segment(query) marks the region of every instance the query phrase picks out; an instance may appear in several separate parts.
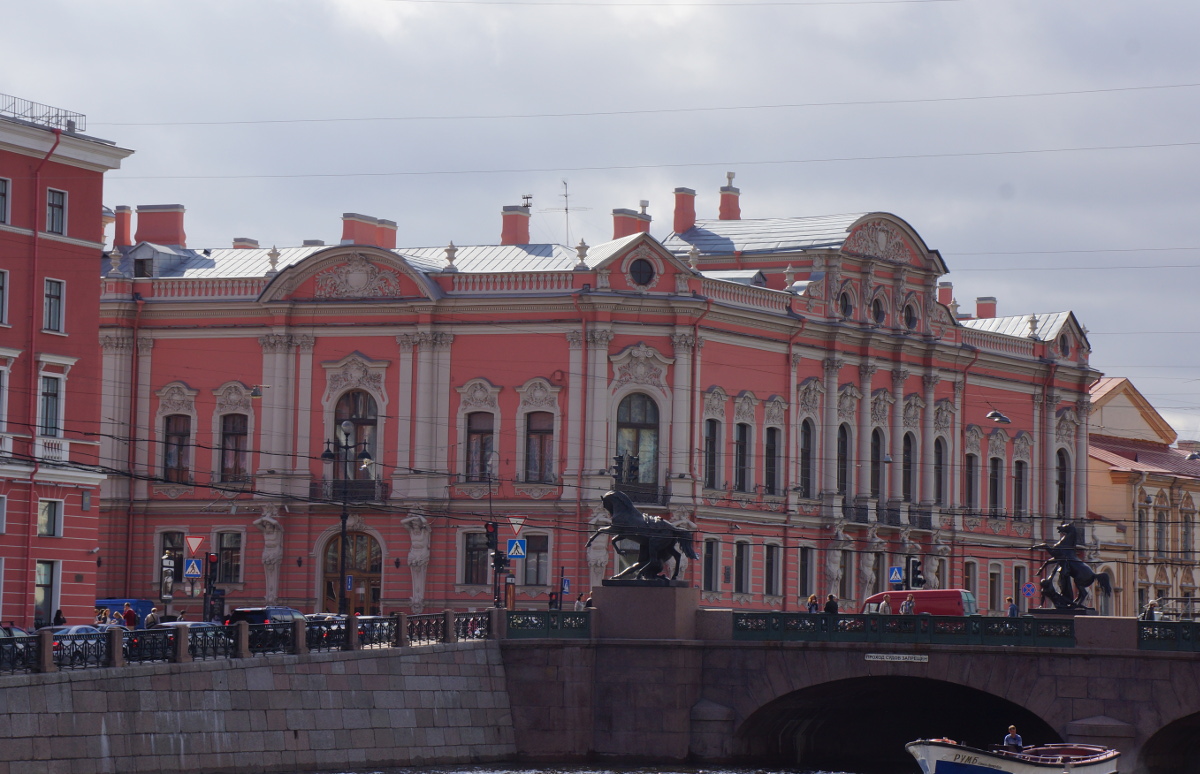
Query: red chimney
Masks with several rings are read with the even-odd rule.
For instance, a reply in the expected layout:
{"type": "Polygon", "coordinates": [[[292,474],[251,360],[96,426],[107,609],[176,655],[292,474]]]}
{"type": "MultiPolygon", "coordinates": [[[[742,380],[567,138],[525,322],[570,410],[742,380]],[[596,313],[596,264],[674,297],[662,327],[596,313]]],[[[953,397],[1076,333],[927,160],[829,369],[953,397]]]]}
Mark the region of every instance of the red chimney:
{"type": "Polygon", "coordinates": [[[392,249],[396,248],[397,230],[398,227],[396,222],[384,219],[380,219],[377,224],[376,231],[376,244],[380,247],[387,249],[392,249]]]}
{"type": "Polygon", "coordinates": [[[530,208],[526,206],[504,206],[502,210],[502,224],[501,245],[524,245],[530,243],[529,228],[530,208]]]}
{"type": "Polygon", "coordinates": [[[256,239],[248,238],[234,238],[232,245],[233,249],[254,249],[259,247],[259,243],[256,239]]]}
{"type": "Polygon", "coordinates": [[[365,245],[375,245],[377,241],[377,233],[378,219],[373,217],[354,213],[343,213],[343,231],[341,244],[365,245]]]}
{"type": "Polygon", "coordinates": [[[681,234],[693,228],[696,222],[695,198],[696,193],[693,189],[682,187],[674,189],[675,199],[675,204],[673,230],[677,234],[681,234]]]}
{"type": "Polygon", "coordinates": [[[124,205],[115,207],[115,216],[114,247],[123,247],[132,246],[132,218],[133,212],[131,207],[124,205]]]}
{"type": "Polygon", "coordinates": [[[996,317],[997,307],[997,301],[995,297],[977,297],[976,302],[976,318],[981,319],[987,319],[996,317]]]}
{"type": "MultiPolygon", "coordinates": [[[[184,206],[179,204],[167,205],[138,205],[137,210],[137,230],[135,236],[135,242],[145,241],[170,246],[186,247],[186,235],[184,231],[184,206]]],[[[118,219],[118,232],[120,227],[118,219]]]]}
{"type": "Polygon", "coordinates": [[[948,307],[953,301],[953,284],[950,282],[938,282],[937,299],[938,303],[942,304],[948,307]]]}
{"type": "Polygon", "coordinates": [[[613,217],[613,239],[617,239],[640,232],[640,220],[637,212],[631,209],[615,209],[612,211],[613,217]]]}
{"type": "Polygon", "coordinates": [[[740,220],[740,206],[739,202],[740,190],[732,185],[734,174],[733,172],[727,172],[727,185],[720,188],[719,220],[740,220]]]}

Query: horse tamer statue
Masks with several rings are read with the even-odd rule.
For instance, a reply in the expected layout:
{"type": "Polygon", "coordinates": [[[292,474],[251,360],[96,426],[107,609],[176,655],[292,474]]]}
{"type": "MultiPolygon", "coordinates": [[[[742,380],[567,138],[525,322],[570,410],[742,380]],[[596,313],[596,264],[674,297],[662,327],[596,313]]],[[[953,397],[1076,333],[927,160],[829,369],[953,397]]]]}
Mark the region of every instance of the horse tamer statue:
{"type": "Polygon", "coordinates": [[[1044,549],[1051,555],[1038,571],[1039,576],[1052,562],[1056,565],[1054,570],[1040,582],[1042,598],[1051,600],[1056,609],[1084,609],[1089,587],[1095,581],[1106,596],[1113,592],[1107,575],[1094,573],[1091,568],[1077,557],[1078,531],[1074,524],[1066,522],[1056,528],[1061,538],[1053,545],[1042,543],[1030,547],[1044,549]],[[1072,595],[1072,580],[1076,592],[1072,595]]]}
{"type": "Polygon", "coordinates": [[[694,560],[699,558],[692,547],[692,533],[674,526],[659,517],[652,517],[637,510],[629,496],[621,492],[609,491],[602,498],[603,507],[612,515],[612,523],[597,530],[585,544],[585,548],[602,534],[612,535],[610,542],[615,545],[618,540],[629,540],[637,543],[639,548],[637,562],[614,576],[611,580],[617,580],[631,575],[641,579],[652,580],[661,578],[667,561],[672,558],[675,563],[673,572],[669,580],[675,580],[679,573],[681,556],[685,555],[694,560]]]}

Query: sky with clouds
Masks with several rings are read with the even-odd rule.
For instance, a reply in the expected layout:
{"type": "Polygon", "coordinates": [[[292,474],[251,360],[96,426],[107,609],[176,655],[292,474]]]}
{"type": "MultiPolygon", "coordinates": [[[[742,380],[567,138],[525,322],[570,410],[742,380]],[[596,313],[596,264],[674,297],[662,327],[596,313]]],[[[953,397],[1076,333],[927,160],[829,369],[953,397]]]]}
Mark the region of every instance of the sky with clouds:
{"type": "Polygon", "coordinates": [[[0,92],[86,114],[88,133],[137,151],[107,180],[106,204],[184,203],[189,247],[223,247],[239,236],[282,247],[310,239],[339,240],[343,211],[397,220],[402,247],[498,242],[501,208],[533,195],[532,240],[595,244],[611,237],[611,209],[649,200],[656,237],[669,233],[674,187],[696,188],[698,217],[716,217],[718,187],[735,171],[745,218],[802,216],[878,210],[899,214],[945,257],[959,303],[970,312],[977,296],[997,296],[1001,315],[1073,310],[1089,331],[1094,366],[1111,376],[1128,376],[1184,437],[1200,438],[1200,322],[1194,308],[1200,277],[1200,76],[1200,3],[1190,0],[764,0],[621,2],[598,0],[130,0],[104,4],[83,0],[0,0],[7,64],[0,71],[0,92]],[[562,211],[565,179],[570,193],[570,224],[562,211]]]}

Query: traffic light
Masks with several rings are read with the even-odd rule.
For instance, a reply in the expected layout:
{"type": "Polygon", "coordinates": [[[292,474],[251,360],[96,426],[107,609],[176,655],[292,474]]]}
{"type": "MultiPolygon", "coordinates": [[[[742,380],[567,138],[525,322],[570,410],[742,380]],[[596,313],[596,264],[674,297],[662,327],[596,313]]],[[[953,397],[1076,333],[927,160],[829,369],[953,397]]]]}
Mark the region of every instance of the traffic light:
{"type": "Polygon", "coordinates": [[[613,467],[613,476],[616,483],[624,483],[625,479],[625,467],[626,455],[621,454],[613,457],[614,466],[613,467]]]}
{"type": "Polygon", "coordinates": [[[639,456],[629,455],[627,458],[627,466],[625,478],[625,483],[637,483],[639,480],[639,456]]]}
{"type": "Polygon", "coordinates": [[[496,550],[493,553],[493,568],[497,573],[506,569],[508,565],[508,557],[504,551],[496,550]]]}
{"type": "Polygon", "coordinates": [[[485,522],[486,545],[489,550],[495,550],[498,546],[498,524],[495,522],[485,522]]]}
{"type": "Polygon", "coordinates": [[[916,557],[908,557],[906,560],[906,579],[907,587],[911,589],[918,589],[924,587],[926,580],[921,570],[921,561],[916,557]]]}
{"type": "Polygon", "coordinates": [[[212,553],[208,553],[206,557],[207,575],[211,582],[216,582],[217,574],[219,563],[219,555],[214,552],[212,553]]]}

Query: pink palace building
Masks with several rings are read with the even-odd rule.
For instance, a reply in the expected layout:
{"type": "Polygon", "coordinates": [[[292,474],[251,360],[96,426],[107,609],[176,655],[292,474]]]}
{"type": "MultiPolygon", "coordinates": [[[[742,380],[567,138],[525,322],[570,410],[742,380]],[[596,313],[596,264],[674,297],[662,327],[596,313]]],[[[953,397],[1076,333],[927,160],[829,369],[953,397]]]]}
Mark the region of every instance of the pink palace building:
{"type": "MultiPolygon", "coordinates": [[[[502,539],[524,537],[527,553],[510,564],[517,608],[541,606],[568,580],[568,604],[619,568],[621,557],[603,539],[584,550],[589,533],[607,520],[600,496],[615,486],[643,509],[694,531],[698,557],[681,572],[711,606],[801,611],[809,595],[836,594],[848,608],[889,585],[889,569],[918,556],[929,585],[972,589],[986,612],[996,612],[1027,583],[1043,556],[1028,549],[1063,518],[1086,520],[1089,386],[1096,380],[1084,331],[1069,311],[996,317],[996,299],[978,298],[975,317],[958,314],[942,257],[904,220],[884,212],[744,221],[731,175],[719,192],[719,218],[698,219],[695,190],[675,189],[673,233],[653,238],[646,208],[614,210],[612,239],[590,247],[529,243],[529,207],[503,207],[500,245],[398,247],[395,222],[345,213],[341,243],[265,249],[247,238],[211,250],[187,247],[180,205],[117,207],[115,249],[102,265],[100,457],[111,470],[99,508],[104,518],[102,596],[163,597],[162,559],[184,559],[186,536],[203,537],[201,553],[214,552],[227,607],[268,603],[335,611],[344,587],[350,607],[365,614],[487,608],[494,597],[484,524],[498,521],[502,539]],[[347,533],[345,576],[339,571],[343,512],[347,533]]],[[[200,584],[174,579],[169,610],[199,613],[200,584]]]]}

